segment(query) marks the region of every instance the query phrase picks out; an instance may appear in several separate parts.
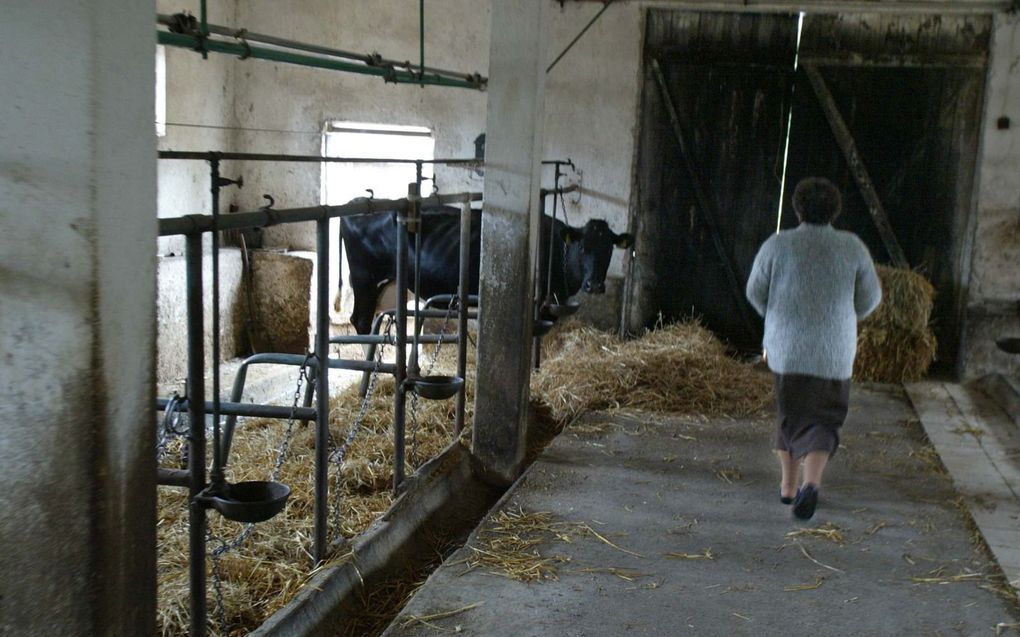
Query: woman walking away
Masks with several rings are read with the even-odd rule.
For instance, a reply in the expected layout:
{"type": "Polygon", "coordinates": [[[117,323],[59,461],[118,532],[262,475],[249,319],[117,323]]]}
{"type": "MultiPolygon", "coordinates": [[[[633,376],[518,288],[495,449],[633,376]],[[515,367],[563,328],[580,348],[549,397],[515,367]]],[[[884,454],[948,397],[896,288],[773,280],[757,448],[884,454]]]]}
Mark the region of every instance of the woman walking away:
{"type": "Polygon", "coordinates": [[[765,320],[764,344],[768,366],[774,374],[778,416],[776,447],[782,469],[780,500],[785,504],[793,504],[793,516],[807,520],[813,516],[818,500],[824,468],[839,446],[839,430],[847,415],[854,356],[856,352],[857,322],[872,312],[881,300],[881,289],[870,254],[861,240],[855,234],[833,228],[831,224],[841,211],[841,197],[835,186],[826,178],[810,177],[799,182],[793,194],[793,206],[801,225],[767,238],[756,256],[747,286],[747,298],[765,320]],[[803,484],[797,489],[798,465],[803,460],[803,484]]]}

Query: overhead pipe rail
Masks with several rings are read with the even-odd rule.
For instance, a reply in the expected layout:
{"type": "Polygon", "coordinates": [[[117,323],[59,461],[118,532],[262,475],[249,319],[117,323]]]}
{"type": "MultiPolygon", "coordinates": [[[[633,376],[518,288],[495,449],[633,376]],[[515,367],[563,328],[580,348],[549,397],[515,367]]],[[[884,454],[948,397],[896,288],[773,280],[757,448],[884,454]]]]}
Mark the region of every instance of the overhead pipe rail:
{"type": "Polygon", "coordinates": [[[464,88],[485,91],[488,79],[476,72],[466,73],[425,66],[423,48],[420,65],[384,58],[378,53],[365,54],[300,42],[236,28],[206,23],[204,1],[201,22],[186,14],[157,14],[157,23],[168,27],[170,31],[157,30],[157,40],[160,44],[194,50],[206,56],[208,52],[232,54],[242,59],[254,58],[316,68],[381,77],[387,82],[464,88]],[[213,35],[235,40],[213,39],[213,35]],[[257,42],[268,46],[255,46],[249,42],[257,42]]]}

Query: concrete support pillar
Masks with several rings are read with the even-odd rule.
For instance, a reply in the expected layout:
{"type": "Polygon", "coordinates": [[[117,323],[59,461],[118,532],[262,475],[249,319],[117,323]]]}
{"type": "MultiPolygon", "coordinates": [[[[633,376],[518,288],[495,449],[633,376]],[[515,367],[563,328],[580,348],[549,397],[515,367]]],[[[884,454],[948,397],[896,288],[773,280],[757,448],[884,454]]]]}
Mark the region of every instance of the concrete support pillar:
{"type": "Polygon", "coordinates": [[[494,0],[492,4],[485,177],[480,290],[481,314],[479,328],[477,382],[473,450],[492,480],[510,482],[516,475],[524,456],[530,368],[533,284],[539,232],[539,195],[543,124],[546,53],[545,16],[548,2],[532,0],[494,0]]]}
{"type": "Polygon", "coordinates": [[[41,0],[6,4],[0,26],[0,85],[5,88],[0,108],[0,446],[0,635],[150,635],[155,633],[155,482],[153,384],[155,305],[155,228],[156,166],[154,124],[154,2],[41,0]]]}

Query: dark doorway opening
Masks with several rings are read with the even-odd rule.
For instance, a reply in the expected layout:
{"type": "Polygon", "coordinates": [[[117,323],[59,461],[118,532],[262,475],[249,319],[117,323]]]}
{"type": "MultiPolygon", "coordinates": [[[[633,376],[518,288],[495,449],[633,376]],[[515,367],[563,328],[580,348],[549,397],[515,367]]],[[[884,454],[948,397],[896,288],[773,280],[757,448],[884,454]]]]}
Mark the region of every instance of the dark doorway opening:
{"type": "Polygon", "coordinates": [[[796,224],[789,201],[793,186],[805,175],[826,175],[842,189],[846,211],[836,225],[859,234],[879,264],[892,260],[803,68],[805,64],[819,72],[852,136],[909,266],[925,273],[939,291],[933,320],[939,342],[938,371],[952,374],[957,362],[963,310],[963,271],[990,20],[985,16],[815,16],[709,13],[651,10],[647,20],[637,186],[639,218],[638,237],[654,256],[653,272],[642,273],[635,288],[643,321],[699,318],[735,350],[755,353],[760,348],[761,322],[743,299],[743,288],[758,247],[777,227],[777,214],[784,229],[796,224]]]}

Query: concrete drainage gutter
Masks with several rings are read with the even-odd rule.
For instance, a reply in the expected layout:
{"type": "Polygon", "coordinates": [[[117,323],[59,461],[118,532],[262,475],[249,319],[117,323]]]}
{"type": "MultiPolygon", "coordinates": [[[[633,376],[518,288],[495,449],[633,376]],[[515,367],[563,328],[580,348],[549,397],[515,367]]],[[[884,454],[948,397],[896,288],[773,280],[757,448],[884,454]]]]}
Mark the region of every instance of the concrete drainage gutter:
{"type": "Polygon", "coordinates": [[[250,635],[258,637],[308,637],[337,634],[347,623],[353,621],[367,590],[377,584],[402,574],[429,552],[429,536],[438,532],[453,535],[470,531],[505,491],[480,481],[470,451],[457,440],[420,469],[413,482],[393,504],[387,513],[352,542],[352,556],[342,563],[321,569],[291,602],[272,616],[250,635]]]}

